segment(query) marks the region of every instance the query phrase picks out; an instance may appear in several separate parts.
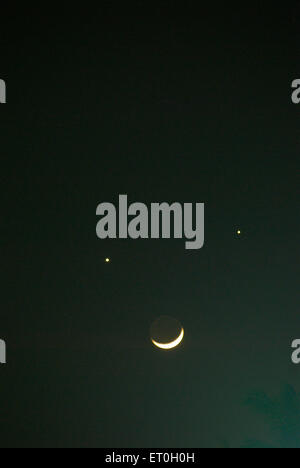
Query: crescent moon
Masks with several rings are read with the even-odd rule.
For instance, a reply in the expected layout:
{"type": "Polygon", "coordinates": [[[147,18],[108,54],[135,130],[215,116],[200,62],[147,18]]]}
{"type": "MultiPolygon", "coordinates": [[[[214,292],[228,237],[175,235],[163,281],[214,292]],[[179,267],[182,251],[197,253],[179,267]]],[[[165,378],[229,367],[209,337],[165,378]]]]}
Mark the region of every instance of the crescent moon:
{"type": "Polygon", "coordinates": [[[164,349],[172,349],[179,345],[182,341],[184,336],[184,329],[182,328],[181,332],[177,339],[169,343],[159,343],[152,339],[152,343],[159,348],[164,349]]]}

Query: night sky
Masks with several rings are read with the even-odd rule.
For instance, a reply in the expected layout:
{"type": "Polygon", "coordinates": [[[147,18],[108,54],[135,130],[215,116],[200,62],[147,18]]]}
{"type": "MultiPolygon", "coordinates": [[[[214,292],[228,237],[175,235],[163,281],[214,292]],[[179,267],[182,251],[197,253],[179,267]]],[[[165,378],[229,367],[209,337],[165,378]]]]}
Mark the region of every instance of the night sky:
{"type": "Polygon", "coordinates": [[[230,7],[199,8],[199,2],[178,2],[160,1],[158,6],[139,1],[116,3],[108,0],[93,8],[7,7],[1,6],[0,33],[0,77],[7,83],[7,104],[0,107],[2,217],[1,230],[1,298],[0,337],[7,343],[7,364],[0,367],[0,447],[188,447],[300,446],[300,366],[291,364],[291,342],[300,337],[299,282],[299,179],[300,107],[291,102],[291,82],[300,77],[299,51],[299,2],[287,2],[285,6],[264,6],[257,1],[230,7]],[[130,202],[205,203],[205,246],[200,250],[184,250],[184,240],[99,240],[96,235],[96,206],[103,201],[118,204],[119,194],[127,194],[130,202]],[[155,348],[148,337],[151,324],[160,315],[174,316],[186,329],[183,344],[169,353],[155,348]]]}

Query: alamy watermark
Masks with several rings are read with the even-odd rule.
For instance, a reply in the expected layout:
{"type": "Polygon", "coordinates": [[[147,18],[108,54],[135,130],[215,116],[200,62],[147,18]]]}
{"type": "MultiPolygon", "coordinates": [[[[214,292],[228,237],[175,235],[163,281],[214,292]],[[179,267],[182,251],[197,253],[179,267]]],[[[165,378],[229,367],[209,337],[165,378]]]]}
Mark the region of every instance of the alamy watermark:
{"type": "Polygon", "coordinates": [[[300,102],[300,79],[296,79],[292,82],[292,86],[291,86],[293,90],[292,95],[292,100],[293,104],[299,104],[300,102]]]}
{"type": "Polygon", "coordinates": [[[5,341],[0,339],[0,364],[6,364],[6,345],[5,341]]]}
{"type": "Polygon", "coordinates": [[[6,104],[6,84],[4,80],[0,79],[0,104],[6,104]]]}
{"type": "MultiPolygon", "coordinates": [[[[292,363],[297,365],[300,364],[300,339],[295,339],[292,343],[291,347],[294,351],[292,353],[291,357],[292,363]]],[[[295,79],[292,83],[291,88],[292,86],[293,91],[291,96],[293,104],[300,104],[300,79],[295,79]]]]}
{"type": "Polygon", "coordinates": [[[176,239],[186,238],[185,248],[189,250],[202,248],[204,244],[204,203],[195,203],[197,204],[187,203],[182,204],[175,202],[170,205],[167,203],[151,203],[149,210],[145,203],[133,203],[128,206],[128,199],[127,195],[120,195],[118,209],[111,203],[103,203],[99,204],[96,211],[96,215],[101,217],[96,228],[96,232],[99,239],[125,239],[129,238],[134,239],[169,239],[172,237],[176,239]]]}
{"type": "MultiPolygon", "coordinates": [[[[0,104],[5,104],[6,102],[6,84],[4,80],[0,79],[0,104]]],[[[0,339],[0,364],[6,364],[6,345],[5,341],[0,339]]]]}
{"type": "Polygon", "coordinates": [[[297,339],[293,341],[291,346],[294,350],[291,357],[293,364],[300,364],[300,339],[297,339]]]}

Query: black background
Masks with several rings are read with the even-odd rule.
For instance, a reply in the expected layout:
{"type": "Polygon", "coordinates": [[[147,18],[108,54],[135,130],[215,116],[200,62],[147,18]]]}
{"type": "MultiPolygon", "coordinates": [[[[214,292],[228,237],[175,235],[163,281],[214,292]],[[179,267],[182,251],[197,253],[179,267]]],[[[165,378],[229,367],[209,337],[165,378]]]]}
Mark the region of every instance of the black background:
{"type": "Polygon", "coordinates": [[[299,77],[299,2],[289,2],[283,7],[258,3],[206,7],[198,2],[159,2],[155,6],[147,2],[103,2],[98,6],[1,7],[0,34],[0,77],[7,82],[7,104],[0,107],[2,219],[1,228],[1,303],[0,336],[7,344],[7,365],[0,368],[0,446],[5,447],[211,447],[254,445],[297,446],[299,435],[297,396],[300,369],[291,363],[291,341],[300,337],[299,294],[299,107],[291,103],[291,82],[299,77]],[[105,200],[117,204],[119,194],[128,194],[129,202],[206,202],[205,247],[198,251],[186,251],[182,240],[100,241],[96,236],[96,206],[105,200]],[[180,319],[187,333],[183,345],[169,354],[152,348],[148,330],[153,320],[164,313],[180,319]],[[263,408],[248,406],[253,394],[263,399],[263,408]],[[266,394],[275,401],[270,410],[266,394]]]}

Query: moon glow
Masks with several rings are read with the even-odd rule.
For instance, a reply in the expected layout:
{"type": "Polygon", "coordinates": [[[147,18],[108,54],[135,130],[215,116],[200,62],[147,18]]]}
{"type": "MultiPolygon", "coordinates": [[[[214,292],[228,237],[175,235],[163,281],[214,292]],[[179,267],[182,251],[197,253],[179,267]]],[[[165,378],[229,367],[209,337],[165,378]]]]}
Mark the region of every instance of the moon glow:
{"type": "Polygon", "coordinates": [[[150,338],[153,345],[161,349],[166,350],[170,350],[178,346],[182,341],[185,333],[183,328],[180,322],[176,319],[172,317],[166,316],[161,316],[153,322],[150,332],[150,338]]]}
{"type": "Polygon", "coordinates": [[[181,332],[177,339],[169,343],[159,343],[152,339],[152,343],[159,348],[164,349],[172,349],[179,345],[183,339],[184,335],[184,329],[182,328],[181,332]]]}

